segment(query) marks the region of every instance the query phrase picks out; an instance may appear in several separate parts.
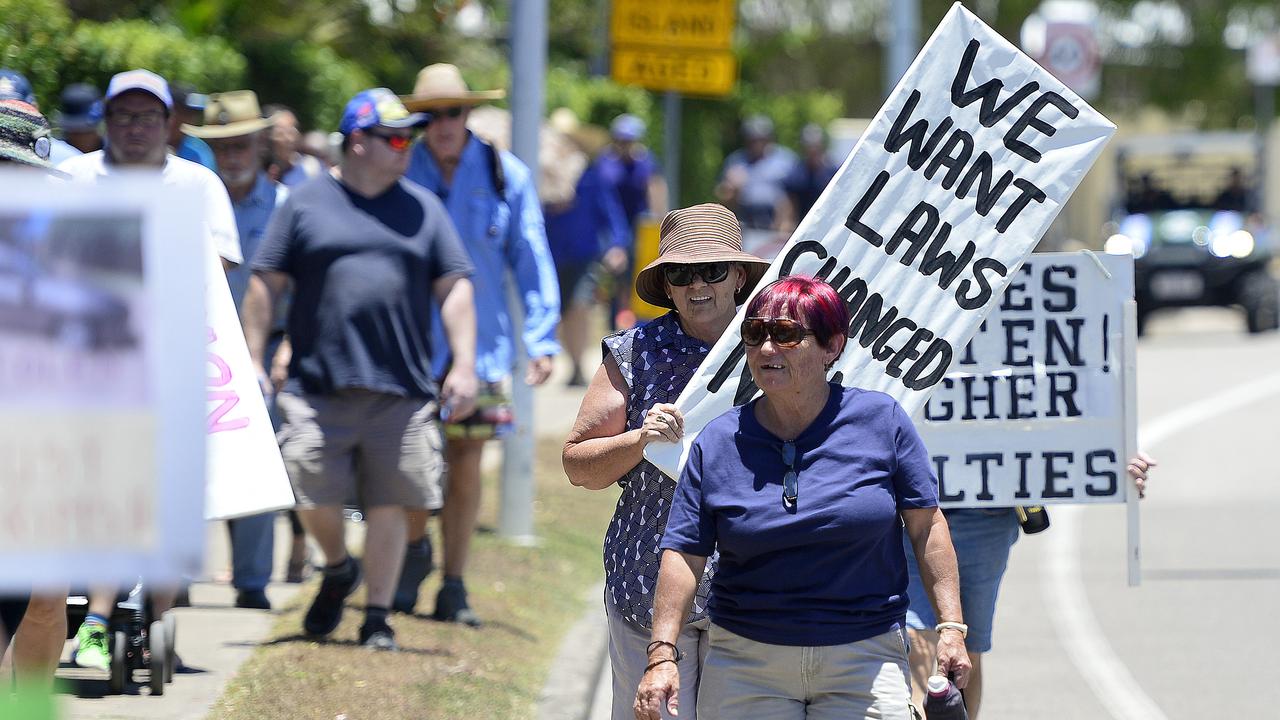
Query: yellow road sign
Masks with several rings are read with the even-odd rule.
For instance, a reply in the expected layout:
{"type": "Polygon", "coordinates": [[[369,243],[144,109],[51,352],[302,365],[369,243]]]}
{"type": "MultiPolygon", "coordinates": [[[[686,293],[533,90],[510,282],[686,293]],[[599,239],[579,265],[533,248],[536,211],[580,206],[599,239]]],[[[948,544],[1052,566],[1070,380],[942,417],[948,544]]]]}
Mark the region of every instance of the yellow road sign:
{"type": "Polygon", "coordinates": [[[611,21],[611,40],[614,45],[632,44],[691,49],[729,49],[736,18],[736,0],[614,0],[611,21]]]}
{"type": "Polygon", "coordinates": [[[736,80],[736,61],[732,53],[726,50],[692,51],[671,50],[655,47],[615,46],[612,61],[612,76],[618,83],[640,86],[659,91],[674,91],[688,94],[716,96],[730,94],[736,80]]]}

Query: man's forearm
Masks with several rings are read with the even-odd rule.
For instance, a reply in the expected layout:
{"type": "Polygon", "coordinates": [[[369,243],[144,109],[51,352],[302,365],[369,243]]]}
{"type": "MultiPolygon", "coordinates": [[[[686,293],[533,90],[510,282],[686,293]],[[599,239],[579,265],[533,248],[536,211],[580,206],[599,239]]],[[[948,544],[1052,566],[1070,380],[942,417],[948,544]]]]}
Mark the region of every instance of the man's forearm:
{"type": "Polygon", "coordinates": [[[250,278],[241,313],[242,328],[251,358],[257,367],[269,369],[266,363],[266,346],[273,315],[274,302],[267,284],[255,275],[250,278]]]}
{"type": "Polygon", "coordinates": [[[455,281],[441,305],[441,315],[454,366],[475,368],[476,358],[476,321],[472,285],[467,278],[460,278],[455,281]]]}

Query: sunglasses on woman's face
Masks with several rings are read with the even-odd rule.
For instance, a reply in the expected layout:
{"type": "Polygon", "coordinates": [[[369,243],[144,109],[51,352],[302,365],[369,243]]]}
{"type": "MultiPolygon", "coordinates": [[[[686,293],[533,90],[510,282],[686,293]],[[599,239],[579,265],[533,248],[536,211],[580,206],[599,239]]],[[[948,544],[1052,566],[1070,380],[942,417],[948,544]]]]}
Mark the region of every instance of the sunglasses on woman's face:
{"type": "Polygon", "coordinates": [[[667,282],[673,286],[686,286],[692,283],[694,275],[698,275],[706,284],[715,284],[725,280],[729,272],[730,262],[711,262],[709,263],[687,264],[668,264],[664,266],[664,275],[667,282]]]}
{"type": "Polygon", "coordinates": [[[790,348],[798,346],[806,336],[814,333],[795,320],[784,318],[750,317],[744,320],[740,328],[740,334],[744,344],[753,347],[762,345],[766,339],[771,339],[776,346],[784,348],[790,348]]]}

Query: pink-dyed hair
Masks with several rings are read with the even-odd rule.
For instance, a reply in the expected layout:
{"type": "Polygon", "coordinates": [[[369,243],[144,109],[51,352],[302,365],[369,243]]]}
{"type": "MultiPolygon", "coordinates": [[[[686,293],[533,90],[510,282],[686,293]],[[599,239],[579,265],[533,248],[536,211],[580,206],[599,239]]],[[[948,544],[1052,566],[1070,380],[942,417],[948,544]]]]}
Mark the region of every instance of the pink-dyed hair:
{"type": "Polygon", "coordinates": [[[746,310],[746,317],[789,317],[802,323],[811,331],[822,346],[830,349],[833,338],[846,336],[851,319],[848,307],[829,283],[813,277],[802,275],[792,275],[775,281],[764,288],[752,298],[746,310]]]}

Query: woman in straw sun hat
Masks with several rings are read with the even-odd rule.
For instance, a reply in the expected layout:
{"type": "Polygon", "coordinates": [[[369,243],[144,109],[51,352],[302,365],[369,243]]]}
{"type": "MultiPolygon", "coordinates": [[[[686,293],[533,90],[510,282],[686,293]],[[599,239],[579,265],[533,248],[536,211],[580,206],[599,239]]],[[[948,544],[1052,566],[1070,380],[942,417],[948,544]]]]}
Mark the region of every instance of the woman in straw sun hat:
{"type": "MultiPolygon", "coordinates": [[[[659,560],[658,541],[664,530],[676,483],[643,458],[643,448],[653,441],[677,441],[682,434],[683,417],[673,404],[709,351],[734,319],[737,305],[743,303],[769,266],[767,262],[741,250],[741,230],[733,213],[719,204],[704,204],[668,212],[660,227],[659,257],[638,273],[635,286],[640,298],[672,311],[634,328],[603,339],[603,362],[593,378],[561,457],[571,483],[595,491],[619,484],[623,490],[605,538],[606,612],[609,620],[614,720],[632,717],[632,698],[645,670],[659,560]]],[[[692,610],[679,637],[681,682],[688,700],[680,715],[693,717],[701,660],[708,648],[706,604],[714,559],[700,582],[692,610]]]]}

